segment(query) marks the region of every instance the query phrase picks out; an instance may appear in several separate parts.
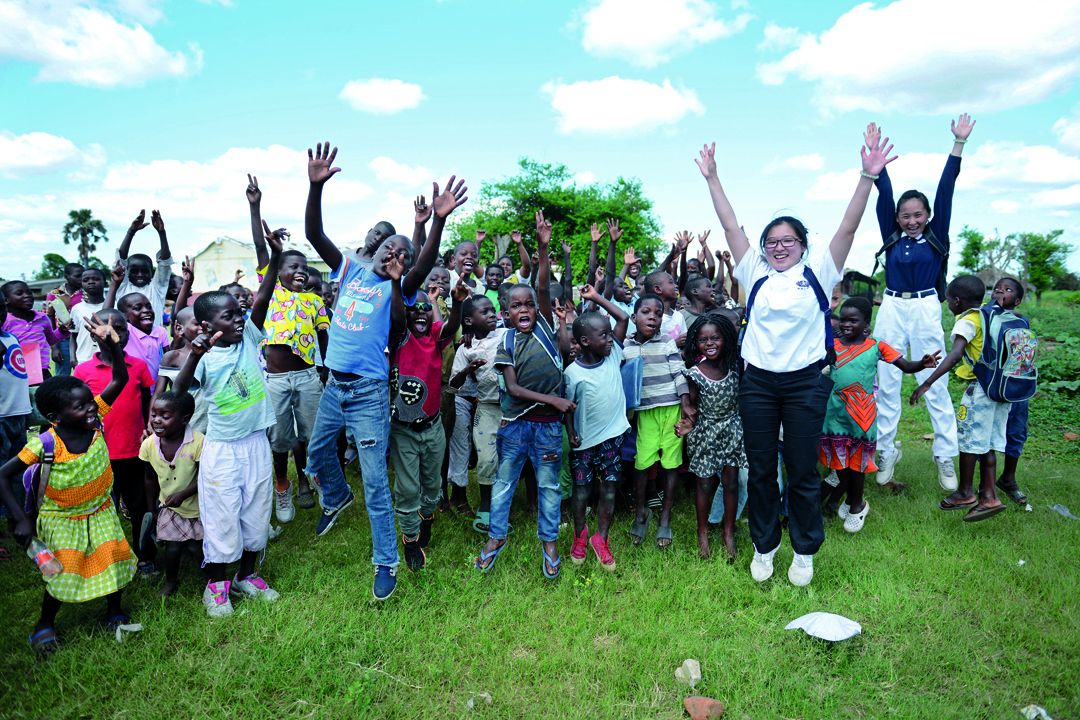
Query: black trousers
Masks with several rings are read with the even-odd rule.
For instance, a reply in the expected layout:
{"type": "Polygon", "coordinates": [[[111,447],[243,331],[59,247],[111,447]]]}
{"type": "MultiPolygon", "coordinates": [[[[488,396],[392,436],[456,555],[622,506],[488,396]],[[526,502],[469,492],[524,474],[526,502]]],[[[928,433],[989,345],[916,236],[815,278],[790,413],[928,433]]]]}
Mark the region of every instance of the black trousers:
{"type": "Polygon", "coordinates": [[[145,490],[145,463],[137,457],[111,460],[113,474],[114,492],[121,497],[131,517],[132,533],[131,547],[140,562],[155,560],[157,549],[153,542],[146,542],[147,547],[139,547],[139,533],[143,516],[150,508],[145,490]]]}
{"type": "Polygon", "coordinates": [[[783,456],[787,477],[788,528],[794,552],[805,555],[813,555],[824,541],[824,529],[820,506],[820,477],[817,470],[818,450],[829,395],[832,390],[832,380],[820,373],[820,367],[816,364],[799,370],[787,372],[771,372],[748,365],[742,376],[739,403],[749,467],[748,494],[748,518],[752,541],[759,552],[770,552],[781,543],[781,494],[777,481],[779,434],[783,425],[783,456]]]}

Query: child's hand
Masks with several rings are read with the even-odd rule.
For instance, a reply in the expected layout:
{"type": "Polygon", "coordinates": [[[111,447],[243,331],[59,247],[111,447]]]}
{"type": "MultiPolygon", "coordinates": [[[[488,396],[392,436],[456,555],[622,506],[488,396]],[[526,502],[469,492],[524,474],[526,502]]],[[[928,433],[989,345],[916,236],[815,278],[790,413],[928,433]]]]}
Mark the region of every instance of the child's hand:
{"type": "Polygon", "coordinates": [[[562,323],[566,323],[567,319],[568,309],[567,305],[557,299],[553,299],[552,304],[552,311],[556,318],[562,323]]]}
{"type": "Polygon", "coordinates": [[[383,264],[383,271],[386,277],[394,281],[399,281],[404,273],[404,252],[399,253],[396,252],[392,253],[388,253],[383,264]]]}
{"type": "Polygon", "coordinates": [[[597,224],[593,223],[590,228],[590,236],[592,244],[594,245],[598,244],[600,239],[602,236],[602,232],[597,224]]]}
{"type": "Polygon", "coordinates": [[[103,344],[106,348],[110,349],[117,345],[119,341],[119,336],[111,324],[100,320],[96,315],[92,315],[84,320],[84,327],[89,332],[103,344]]]}
{"type": "Polygon", "coordinates": [[[182,491],[178,491],[171,494],[166,497],[163,503],[164,507],[172,508],[178,506],[186,499],[181,497],[182,491]]]}
{"type": "Polygon", "coordinates": [[[436,300],[442,296],[442,287],[438,285],[433,284],[427,288],[427,292],[431,300],[436,300]]]}
{"type": "Polygon", "coordinates": [[[183,281],[188,284],[192,284],[195,276],[194,269],[194,262],[186,255],[181,265],[181,273],[183,281]]]}
{"type": "Polygon", "coordinates": [[[254,205],[260,204],[262,195],[258,186],[257,177],[252,175],[249,172],[248,177],[249,182],[246,191],[246,196],[249,204],[254,205]]]}
{"type": "Polygon", "coordinates": [[[551,223],[545,220],[542,210],[536,212],[535,217],[538,249],[542,247],[546,248],[550,245],[551,231],[552,227],[551,223]]]}
{"type": "Polygon", "coordinates": [[[522,236],[520,230],[512,230],[510,235],[512,241],[519,246],[522,242],[522,236]]]}
{"type": "Polygon", "coordinates": [[[867,125],[867,129],[864,132],[864,142],[867,149],[872,149],[878,146],[881,134],[881,128],[876,123],[872,122],[867,125]]]}
{"type": "Polygon", "coordinates": [[[477,229],[475,232],[475,243],[479,249],[482,243],[487,237],[487,231],[482,229],[477,229]]]}
{"type": "Polygon", "coordinates": [[[630,247],[625,250],[624,255],[624,266],[629,266],[634,264],[637,260],[634,248],[630,247]]]}
{"type": "Polygon", "coordinates": [[[149,225],[145,221],[145,211],[143,208],[129,226],[128,234],[133,235],[139,231],[147,227],[149,225]]]}
{"type": "Polygon", "coordinates": [[[596,291],[595,288],[587,284],[580,288],[580,299],[588,301],[597,302],[599,295],[596,291]]]}
{"type": "Polygon", "coordinates": [[[462,303],[469,297],[471,290],[464,282],[465,277],[461,276],[458,282],[452,290],[451,292],[451,296],[455,304],[462,303]]]}
{"type": "Polygon", "coordinates": [[[687,229],[676,233],[675,238],[675,245],[677,249],[677,253],[680,255],[684,253],[692,240],[693,236],[687,229]]]}
{"type": "Polygon", "coordinates": [[[318,143],[314,155],[311,148],[308,149],[308,176],[311,184],[323,184],[342,169],[338,167],[333,167],[333,163],[337,153],[337,148],[330,149],[330,142],[318,143]]]}
{"type": "Polygon", "coordinates": [[[913,406],[917,405],[919,399],[929,390],[929,386],[925,382],[916,387],[912,393],[909,400],[909,404],[913,406]]]}
{"type": "Polygon", "coordinates": [[[895,160],[898,156],[894,155],[890,157],[889,154],[892,150],[893,146],[886,137],[877,145],[869,150],[865,147],[861,148],[860,152],[862,160],[862,171],[867,174],[875,176],[879,175],[886,165],[895,160]]]}
{"type": "Polygon", "coordinates": [[[156,210],[152,210],[151,219],[154,229],[159,233],[165,233],[165,226],[159,210],[156,210]]]}
{"type": "Polygon", "coordinates": [[[675,432],[678,437],[685,437],[692,431],[694,424],[692,420],[687,417],[683,417],[675,424],[675,432]]]}
{"type": "Polygon", "coordinates": [[[239,284],[240,280],[245,276],[243,269],[237,268],[234,274],[234,283],[239,284]]]}
{"type": "Polygon", "coordinates": [[[607,219],[607,226],[609,235],[612,241],[617,243],[621,237],[623,232],[619,225],[619,220],[612,218],[607,219]]]}
{"type": "Polygon", "coordinates": [[[462,346],[471,349],[472,345],[473,335],[471,332],[463,332],[462,339],[462,346]]]}
{"type": "Polygon", "coordinates": [[[597,267],[595,271],[595,278],[598,284],[599,283],[604,280],[605,276],[605,271],[603,267],[597,267]]]}
{"type": "Polygon", "coordinates": [[[732,257],[729,251],[723,251],[721,256],[723,261],[726,265],[730,267],[732,262],[732,257]]]}
{"type": "Polygon", "coordinates": [[[703,176],[707,180],[713,179],[717,178],[717,167],[715,159],[715,142],[711,145],[705,144],[699,154],[699,159],[693,159],[703,176]]]}
{"type": "Polygon", "coordinates": [[[581,440],[578,434],[571,430],[568,433],[568,441],[571,447],[576,448],[580,447],[581,440]]]}
{"type": "Polygon", "coordinates": [[[190,343],[191,352],[200,357],[205,354],[214,347],[216,343],[221,337],[223,332],[219,331],[210,336],[205,333],[201,333],[190,343]]]}
{"type": "Polygon", "coordinates": [[[676,344],[679,349],[682,349],[685,344],[686,340],[686,334],[684,333],[676,338],[676,344]]]}
{"type": "Polygon", "coordinates": [[[122,261],[117,261],[114,265],[111,271],[111,275],[112,283],[118,286],[122,283],[125,277],[126,271],[125,267],[122,261]]]}
{"type": "Polygon", "coordinates": [[[951,121],[951,129],[956,140],[961,141],[966,141],[973,129],[975,122],[968,113],[963,113],[955,120],[951,121]]]}
{"type": "Polygon", "coordinates": [[[430,219],[432,212],[432,207],[427,202],[424,195],[419,195],[414,201],[414,221],[416,225],[424,225],[430,219]]]}
{"type": "Polygon", "coordinates": [[[565,254],[570,254],[572,250],[572,247],[568,241],[564,239],[561,242],[562,249],[565,254]]]}
{"type": "Polygon", "coordinates": [[[51,303],[45,306],[45,313],[47,317],[52,323],[55,327],[56,314],[55,309],[51,303]]]}
{"type": "Polygon", "coordinates": [[[697,238],[701,246],[701,251],[702,255],[707,255],[709,251],[708,250],[707,241],[712,230],[706,230],[703,234],[699,234],[697,238]]]}
{"type": "Polygon", "coordinates": [[[922,367],[927,369],[936,367],[940,361],[941,350],[932,352],[932,354],[925,354],[921,360],[922,367]]]}
{"type": "Polygon", "coordinates": [[[470,372],[474,372],[482,367],[486,364],[486,360],[481,358],[477,358],[469,363],[469,368],[470,372]]]}
{"type": "Polygon", "coordinates": [[[457,176],[451,176],[445,187],[444,193],[440,194],[439,184],[433,182],[433,196],[432,203],[435,213],[440,219],[444,220],[458,207],[465,203],[468,198],[466,194],[468,190],[464,180],[458,180],[456,186],[454,182],[457,176]]]}
{"type": "Polygon", "coordinates": [[[283,249],[283,239],[288,236],[288,232],[283,228],[271,231],[269,226],[264,219],[263,224],[264,238],[272,253],[280,253],[283,249]]]}
{"type": "Polygon", "coordinates": [[[576,409],[576,404],[573,402],[564,398],[556,397],[552,397],[548,404],[555,408],[560,413],[566,413],[576,409]]]}

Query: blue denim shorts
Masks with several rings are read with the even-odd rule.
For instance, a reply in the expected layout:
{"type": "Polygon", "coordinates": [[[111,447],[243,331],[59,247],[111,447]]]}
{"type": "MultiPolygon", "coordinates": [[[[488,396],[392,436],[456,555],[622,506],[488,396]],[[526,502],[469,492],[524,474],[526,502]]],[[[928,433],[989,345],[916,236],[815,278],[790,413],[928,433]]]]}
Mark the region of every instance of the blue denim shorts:
{"type": "Polygon", "coordinates": [[[994,450],[1004,453],[1006,446],[1006,429],[1011,404],[991,400],[985,393],[977,381],[971,381],[964,391],[956,412],[958,446],[961,453],[981,455],[994,450]]]}

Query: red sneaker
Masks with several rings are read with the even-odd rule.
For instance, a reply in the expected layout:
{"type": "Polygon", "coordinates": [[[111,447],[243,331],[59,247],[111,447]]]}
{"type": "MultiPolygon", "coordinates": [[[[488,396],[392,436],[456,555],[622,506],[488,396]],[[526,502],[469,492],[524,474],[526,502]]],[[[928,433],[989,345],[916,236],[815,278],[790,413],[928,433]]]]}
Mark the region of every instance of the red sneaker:
{"type": "Polygon", "coordinates": [[[612,571],[616,569],[616,563],[609,547],[608,541],[598,533],[589,538],[589,543],[602,566],[605,570],[612,571]]]}
{"type": "Polygon", "coordinates": [[[576,535],[573,542],[571,550],[571,560],[575,565],[579,565],[585,562],[587,555],[587,546],[589,535],[589,531],[586,525],[582,530],[580,534],[576,535]]]}

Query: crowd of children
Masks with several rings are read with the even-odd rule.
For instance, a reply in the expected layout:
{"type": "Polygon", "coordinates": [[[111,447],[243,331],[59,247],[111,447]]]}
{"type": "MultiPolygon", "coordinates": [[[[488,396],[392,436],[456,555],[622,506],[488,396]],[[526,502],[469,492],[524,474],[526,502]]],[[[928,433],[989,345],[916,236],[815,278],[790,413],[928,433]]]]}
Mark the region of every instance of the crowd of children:
{"type": "MultiPolygon", "coordinates": [[[[673,544],[672,515],[681,477],[693,490],[699,554],[709,558],[711,525],[719,524],[726,558],[736,560],[735,522],[748,489],[755,580],[769,578],[785,515],[797,550],[789,576],[797,586],[810,582],[813,554],[824,538],[822,515],[838,514],[851,534],[866,521],[865,474],[877,470],[876,378],[885,364],[922,376],[913,403],[953,367],[967,385],[958,412],[960,480],[940,508],[965,510],[970,522],[1002,511],[994,486],[1025,504],[1014,474],[1026,431],[1026,398],[987,386],[980,369],[998,347],[1002,312],[1012,322],[1025,288],[1011,277],[998,281],[986,312],[982,280],[961,275],[943,290],[957,319],[951,352],[928,351],[916,360],[870,334],[872,302],[860,297],[828,300],[820,284],[835,285],[871,188],[882,177],[891,147],[871,125],[862,154],[862,176],[840,228],[826,252],[813,252],[799,220],[779,217],[761,233],[761,254],[753,252],[717,178],[713,146],[704,147],[699,161],[730,248],[714,257],[705,232],[691,258],[692,234],[681,231],[663,262],[647,272],[632,247],[619,254],[620,224],[593,225],[585,285],[573,286],[569,240],[561,238],[563,276],[552,277],[552,224],[537,210],[533,256],[518,230],[510,235],[518,257],[484,252],[485,232],[438,256],[447,217],[467,200],[465,182],[455,178],[415,201],[412,238],[380,221],[355,253],[337,248],[323,230],[322,193],[334,174],[337,149],[321,143],[309,155],[305,236],[332,274],[327,281],[262,218],[262,191],[251,175],[246,190],[260,285],[253,295],[237,281],[194,296],[195,265],[186,260],[175,278],[162,214],[150,215],[161,244],[156,260],[127,252],[146,215],[132,221],[111,274],[72,264],[40,313],[25,282],[1,286],[0,493],[20,541],[34,537],[40,563],[55,559],[63,569],[45,576],[45,600],[29,642],[42,653],[57,647],[54,619],[61,603],[107,598],[107,623],[126,624],[120,590],[135,576],[165,575],[161,595],[176,594],[183,557],[204,568],[203,602],[210,617],[229,615],[233,598],[272,601],[279,595],[259,573],[259,559],[273,532],[319,501],[318,536],[328,533],[355,500],[343,468],[357,459],[372,534],[375,600],[387,599],[396,589],[399,531],[407,567],[424,568],[439,509],[464,514],[487,540],[474,559],[477,571],[490,572],[508,543],[511,505],[522,477],[536,512],[542,574],[552,581],[560,576],[559,525],[572,523],[571,562],[617,567],[609,538],[619,500],[627,498],[632,544],[644,544],[656,511],[655,544],[662,549],[673,544]],[[475,512],[466,495],[472,463],[479,493],[475,512]],[[27,365],[41,363],[42,382],[30,393],[27,365]],[[996,478],[995,451],[1007,453],[1005,472],[996,478]],[[815,459],[831,473],[822,483],[815,459]],[[125,535],[120,505],[132,529],[125,535]]],[[[964,117],[953,129],[961,146],[973,124],[964,117]]]]}

